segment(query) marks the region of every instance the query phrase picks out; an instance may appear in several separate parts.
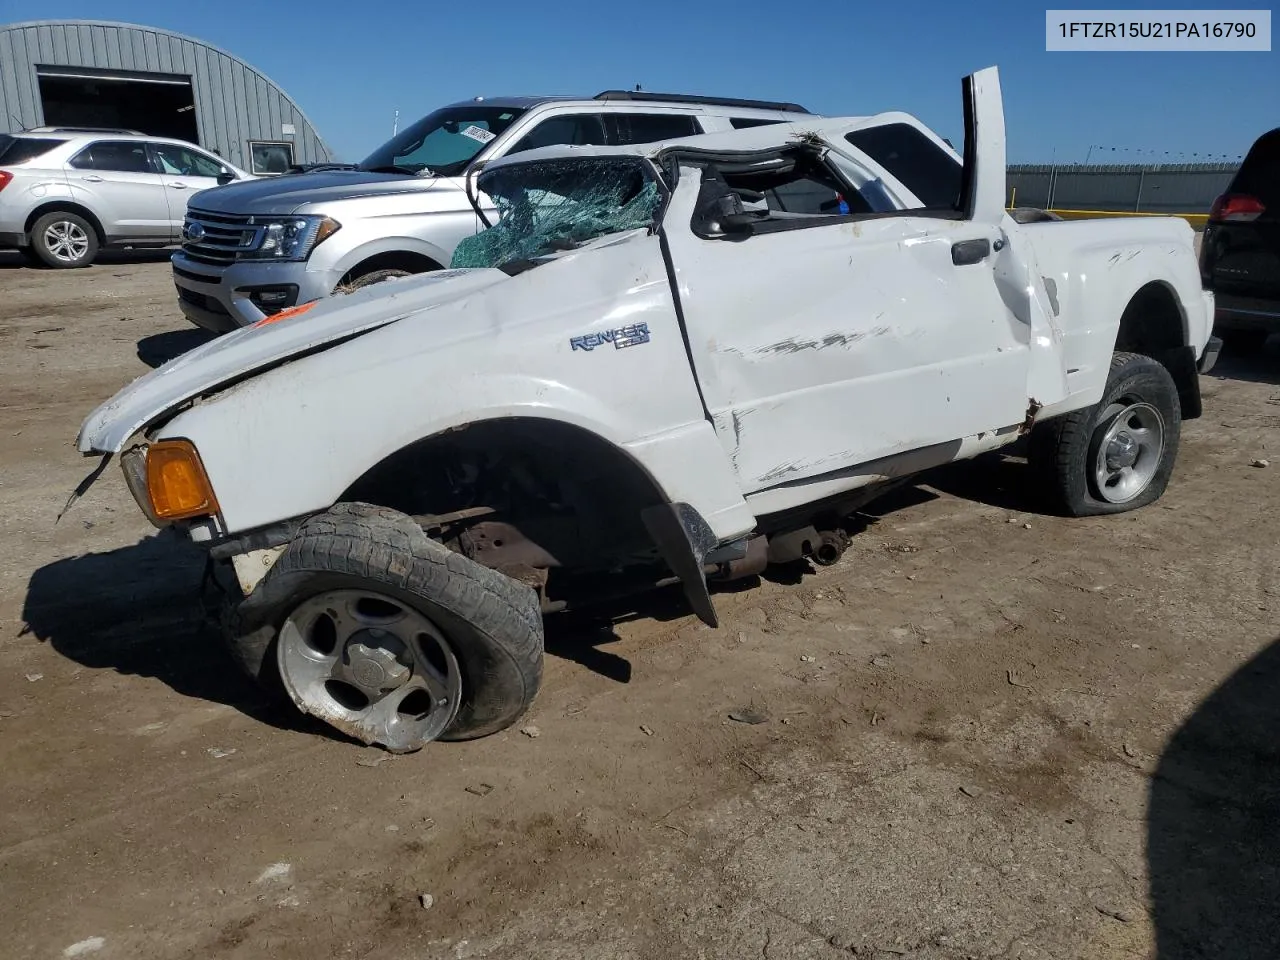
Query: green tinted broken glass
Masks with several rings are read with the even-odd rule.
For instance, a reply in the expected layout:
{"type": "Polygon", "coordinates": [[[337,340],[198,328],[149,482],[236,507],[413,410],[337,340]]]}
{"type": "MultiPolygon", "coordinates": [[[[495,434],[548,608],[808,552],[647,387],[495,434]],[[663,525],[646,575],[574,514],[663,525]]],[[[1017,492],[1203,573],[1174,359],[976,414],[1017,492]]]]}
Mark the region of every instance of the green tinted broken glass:
{"type": "Polygon", "coordinates": [[[574,248],[604,236],[652,226],[661,201],[660,190],[639,158],[582,158],[523,163],[496,169],[480,177],[478,188],[490,196],[500,215],[497,224],[458,243],[450,267],[497,267],[517,261],[530,260],[574,248]]]}

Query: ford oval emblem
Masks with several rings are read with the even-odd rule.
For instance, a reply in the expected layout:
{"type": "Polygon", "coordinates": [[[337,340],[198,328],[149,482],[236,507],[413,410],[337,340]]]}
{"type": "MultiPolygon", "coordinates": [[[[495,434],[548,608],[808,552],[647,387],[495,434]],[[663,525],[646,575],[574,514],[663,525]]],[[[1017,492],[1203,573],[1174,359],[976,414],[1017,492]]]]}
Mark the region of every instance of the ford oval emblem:
{"type": "Polygon", "coordinates": [[[192,242],[198,242],[205,237],[205,229],[199,222],[190,222],[185,225],[183,233],[186,240],[192,242]]]}

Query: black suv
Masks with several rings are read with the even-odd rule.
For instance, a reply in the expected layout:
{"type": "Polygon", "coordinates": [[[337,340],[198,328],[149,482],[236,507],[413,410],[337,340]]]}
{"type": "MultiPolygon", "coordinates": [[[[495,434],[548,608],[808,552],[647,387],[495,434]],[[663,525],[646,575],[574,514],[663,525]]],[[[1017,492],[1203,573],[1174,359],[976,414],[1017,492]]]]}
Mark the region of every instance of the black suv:
{"type": "Polygon", "coordinates": [[[1280,333],[1280,127],[1262,135],[1253,145],[1225,193],[1214,201],[1204,233],[1201,256],[1201,271],[1204,284],[1215,292],[1216,305],[1215,332],[1233,344],[1260,346],[1270,333],[1280,333]]]}

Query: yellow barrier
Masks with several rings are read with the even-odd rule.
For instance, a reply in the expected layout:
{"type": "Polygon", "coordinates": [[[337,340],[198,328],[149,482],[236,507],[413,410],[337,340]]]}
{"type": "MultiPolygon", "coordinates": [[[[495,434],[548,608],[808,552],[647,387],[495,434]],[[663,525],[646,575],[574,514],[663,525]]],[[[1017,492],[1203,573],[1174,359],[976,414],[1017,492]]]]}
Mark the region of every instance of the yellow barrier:
{"type": "Polygon", "coordinates": [[[1081,210],[1054,209],[1050,211],[1066,219],[1086,219],[1116,217],[1137,217],[1170,216],[1176,217],[1186,220],[1193,228],[1202,229],[1208,220],[1208,213],[1163,213],[1081,210]]]}

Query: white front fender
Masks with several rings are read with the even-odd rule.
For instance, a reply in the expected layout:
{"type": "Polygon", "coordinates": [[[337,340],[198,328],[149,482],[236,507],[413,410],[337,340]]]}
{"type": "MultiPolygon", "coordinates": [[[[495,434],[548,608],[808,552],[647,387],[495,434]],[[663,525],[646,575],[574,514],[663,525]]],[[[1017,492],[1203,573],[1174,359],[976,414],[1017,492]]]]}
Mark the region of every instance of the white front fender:
{"type": "Polygon", "coordinates": [[[482,421],[527,417],[555,420],[586,430],[624,451],[645,470],[668,499],[694,503],[722,539],[742,535],[755,524],[701,404],[686,355],[657,238],[639,235],[609,248],[584,251],[489,286],[482,296],[464,297],[241,382],[174,417],[157,435],[186,438],[198,448],[221,507],[227,532],[247,530],[329,507],[363,474],[391,454],[419,440],[482,421]],[[644,328],[644,336],[625,348],[602,337],[583,350],[582,337],[644,328]]]}

